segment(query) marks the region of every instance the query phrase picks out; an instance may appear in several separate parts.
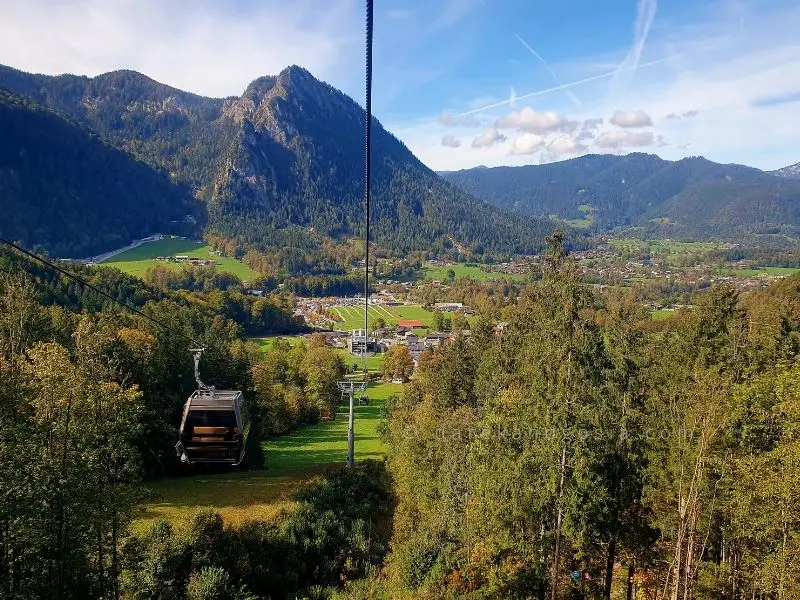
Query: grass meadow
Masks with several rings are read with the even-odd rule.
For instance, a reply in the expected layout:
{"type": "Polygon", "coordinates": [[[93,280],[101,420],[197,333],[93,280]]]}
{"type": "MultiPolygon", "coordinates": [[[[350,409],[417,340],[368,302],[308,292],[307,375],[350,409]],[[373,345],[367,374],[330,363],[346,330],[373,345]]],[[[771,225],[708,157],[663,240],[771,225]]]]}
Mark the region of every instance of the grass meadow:
{"type": "Polygon", "coordinates": [[[487,271],[480,265],[461,263],[443,266],[428,264],[424,267],[424,277],[427,279],[443,281],[447,279],[447,272],[452,269],[455,273],[456,278],[464,277],[468,276],[479,281],[485,281],[489,279],[503,279],[511,281],[521,281],[526,279],[525,275],[494,273],[487,271]]]}
{"type": "Polygon", "coordinates": [[[134,276],[141,277],[147,269],[159,264],[171,269],[177,270],[182,268],[182,264],[163,261],[157,261],[156,257],[162,256],[167,257],[181,255],[187,255],[194,258],[215,260],[219,263],[216,268],[221,271],[233,273],[245,281],[255,278],[257,274],[245,264],[234,258],[211,255],[211,248],[195,241],[172,238],[165,238],[160,240],[145,243],[110,258],[100,264],[115,267],[134,276]]]}

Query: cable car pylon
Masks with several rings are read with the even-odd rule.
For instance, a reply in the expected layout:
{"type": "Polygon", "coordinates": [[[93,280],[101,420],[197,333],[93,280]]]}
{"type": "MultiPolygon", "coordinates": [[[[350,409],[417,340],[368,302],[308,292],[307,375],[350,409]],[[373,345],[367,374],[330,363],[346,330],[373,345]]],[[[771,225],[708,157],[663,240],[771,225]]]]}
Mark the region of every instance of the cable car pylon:
{"type": "Polygon", "coordinates": [[[354,452],[354,397],[355,393],[364,391],[367,385],[366,381],[345,380],[337,383],[340,393],[349,395],[348,443],[348,453],[347,462],[348,468],[352,469],[355,465],[354,452]]]}

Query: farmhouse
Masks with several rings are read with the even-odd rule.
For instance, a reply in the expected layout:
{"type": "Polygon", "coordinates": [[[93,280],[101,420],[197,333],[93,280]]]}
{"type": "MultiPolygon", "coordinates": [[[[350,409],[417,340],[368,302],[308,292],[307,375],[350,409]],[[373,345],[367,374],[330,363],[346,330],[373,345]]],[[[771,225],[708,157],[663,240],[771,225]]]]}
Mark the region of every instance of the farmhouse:
{"type": "Polygon", "coordinates": [[[453,312],[464,308],[463,303],[459,302],[440,302],[434,304],[434,309],[444,311],[453,312]]]}
{"type": "Polygon", "coordinates": [[[438,346],[444,341],[453,336],[447,333],[431,333],[426,336],[423,341],[426,347],[434,346],[438,346]]]}

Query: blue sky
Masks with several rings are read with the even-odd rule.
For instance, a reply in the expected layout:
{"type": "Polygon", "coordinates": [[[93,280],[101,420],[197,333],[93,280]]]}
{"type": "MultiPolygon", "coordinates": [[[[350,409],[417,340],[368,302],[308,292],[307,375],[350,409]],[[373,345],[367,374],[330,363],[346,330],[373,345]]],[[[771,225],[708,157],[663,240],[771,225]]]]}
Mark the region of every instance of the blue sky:
{"type": "MultiPolygon", "coordinates": [[[[772,169],[800,161],[800,4],[794,0],[569,0],[376,0],[374,114],[430,167],[442,170],[484,165],[537,164],[593,152],[652,152],[673,160],[689,154],[772,169]]],[[[355,0],[253,0],[247,1],[155,0],[1,0],[0,62],[26,70],[49,73],[73,72],[92,75],[118,68],[133,68],[174,86],[211,96],[237,95],[258,75],[275,73],[288,64],[299,64],[363,103],[363,3],[355,0]]]]}

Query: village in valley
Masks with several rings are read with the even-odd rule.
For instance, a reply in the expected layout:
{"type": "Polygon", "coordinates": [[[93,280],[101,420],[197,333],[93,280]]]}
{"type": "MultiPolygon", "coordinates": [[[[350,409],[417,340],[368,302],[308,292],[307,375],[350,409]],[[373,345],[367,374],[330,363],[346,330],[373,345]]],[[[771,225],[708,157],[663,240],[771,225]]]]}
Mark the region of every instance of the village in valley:
{"type": "MultiPolygon", "coordinates": [[[[365,305],[364,296],[320,298],[310,298],[296,297],[295,302],[295,314],[303,318],[314,329],[304,337],[316,336],[324,338],[326,345],[346,351],[353,359],[352,364],[355,369],[359,367],[358,359],[381,358],[394,347],[400,346],[407,349],[415,369],[419,363],[420,357],[426,349],[433,349],[459,335],[470,337],[470,322],[477,318],[474,310],[460,302],[437,302],[427,307],[399,300],[387,289],[370,295],[366,304],[369,317],[369,329],[365,329],[365,305]]],[[[404,378],[392,378],[394,383],[404,383],[404,378]]],[[[495,326],[501,330],[503,322],[495,326]]]]}
{"type": "MultiPolygon", "coordinates": [[[[159,266],[175,271],[200,268],[233,273],[240,279],[243,293],[265,297],[274,293],[289,293],[295,316],[302,320],[308,331],[300,337],[315,336],[339,352],[351,370],[368,369],[391,380],[391,369],[384,369],[384,357],[394,348],[406,350],[415,369],[424,350],[435,348],[459,335],[469,338],[471,325],[482,315],[490,314],[496,332],[503,329],[506,309],[515,304],[524,286],[541,272],[544,255],[518,256],[492,263],[476,263],[429,257],[422,255],[401,259],[376,259],[368,302],[361,293],[347,296],[309,296],[287,290],[282,283],[275,289],[263,287],[247,264],[201,242],[175,236],[155,235],[104,255],[83,261],[90,264],[107,264],[140,276],[159,266]]],[[[755,255],[736,243],[700,242],[604,237],[589,249],[575,249],[570,252],[581,280],[601,293],[631,292],[654,319],[668,318],[682,309],[690,309],[693,294],[720,283],[745,293],[763,288],[798,270],[778,253],[755,255]]],[[[364,264],[353,264],[353,275],[359,275],[364,264]]]]}

